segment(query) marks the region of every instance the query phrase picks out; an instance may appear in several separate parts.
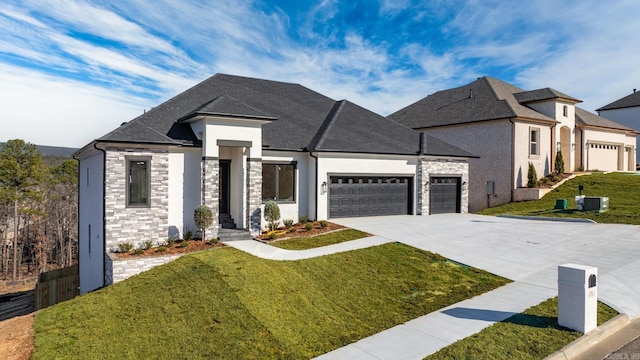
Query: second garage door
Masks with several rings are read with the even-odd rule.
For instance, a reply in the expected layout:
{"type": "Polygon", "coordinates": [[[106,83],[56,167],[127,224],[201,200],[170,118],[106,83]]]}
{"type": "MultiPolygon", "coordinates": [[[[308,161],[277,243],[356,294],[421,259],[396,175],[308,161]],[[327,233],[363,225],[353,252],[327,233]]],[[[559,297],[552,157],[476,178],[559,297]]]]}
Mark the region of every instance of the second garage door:
{"type": "Polygon", "coordinates": [[[329,188],[329,218],[352,217],[411,214],[411,188],[412,178],[408,177],[349,176],[331,176],[329,188]]]}
{"type": "Polygon", "coordinates": [[[460,177],[430,177],[430,214],[453,213],[460,213],[460,202],[461,196],[460,177]]]}

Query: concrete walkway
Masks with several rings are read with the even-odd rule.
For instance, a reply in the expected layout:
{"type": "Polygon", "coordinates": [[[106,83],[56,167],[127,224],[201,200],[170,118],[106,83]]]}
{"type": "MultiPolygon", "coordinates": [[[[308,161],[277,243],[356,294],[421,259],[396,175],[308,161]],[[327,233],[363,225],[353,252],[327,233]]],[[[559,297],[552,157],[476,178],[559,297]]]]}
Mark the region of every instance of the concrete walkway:
{"type": "Polygon", "coordinates": [[[226,244],[260,257],[276,260],[298,260],[398,241],[419,248],[437,253],[454,260],[512,279],[513,283],[402,324],[323,355],[317,359],[420,359],[440,349],[552,297],[557,295],[557,265],[574,263],[597,266],[599,271],[599,299],[634,318],[640,316],[640,234],[640,227],[635,226],[513,219],[471,215],[450,214],[424,217],[410,216],[341,219],[333,222],[378,235],[368,238],[314,249],[299,251],[283,250],[255,241],[235,241],[226,244]]]}

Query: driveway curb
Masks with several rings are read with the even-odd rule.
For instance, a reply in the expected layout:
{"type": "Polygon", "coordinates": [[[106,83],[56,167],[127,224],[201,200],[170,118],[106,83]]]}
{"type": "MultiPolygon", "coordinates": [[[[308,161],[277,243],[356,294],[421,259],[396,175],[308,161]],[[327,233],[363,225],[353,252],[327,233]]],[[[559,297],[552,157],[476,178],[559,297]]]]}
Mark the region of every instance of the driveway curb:
{"type": "Polygon", "coordinates": [[[528,220],[550,221],[563,222],[586,223],[597,224],[597,222],[593,220],[589,219],[571,218],[565,218],[547,217],[525,216],[505,214],[502,214],[497,216],[499,217],[528,220]]]}
{"type": "Polygon", "coordinates": [[[630,322],[630,317],[626,314],[619,314],[619,315],[610,320],[588,333],[575,340],[558,351],[545,358],[545,360],[567,360],[574,359],[584,353],[597,344],[627,326],[630,322]]]}

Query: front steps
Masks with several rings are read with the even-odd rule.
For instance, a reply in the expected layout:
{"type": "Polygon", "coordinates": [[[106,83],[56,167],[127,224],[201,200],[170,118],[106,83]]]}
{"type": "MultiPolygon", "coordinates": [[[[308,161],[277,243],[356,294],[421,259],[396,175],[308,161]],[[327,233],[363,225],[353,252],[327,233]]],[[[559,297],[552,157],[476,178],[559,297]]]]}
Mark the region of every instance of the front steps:
{"type": "Polygon", "coordinates": [[[253,240],[253,237],[249,231],[238,229],[220,228],[218,232],[218,236],[219,240],[223,242],[227,241],[246,240],[253,240]]]}

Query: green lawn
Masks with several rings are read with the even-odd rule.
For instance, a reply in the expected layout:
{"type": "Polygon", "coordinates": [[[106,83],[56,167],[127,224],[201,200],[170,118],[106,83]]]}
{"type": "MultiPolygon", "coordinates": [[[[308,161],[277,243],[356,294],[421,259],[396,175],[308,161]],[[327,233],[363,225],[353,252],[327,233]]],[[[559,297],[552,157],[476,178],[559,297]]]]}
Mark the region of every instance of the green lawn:
{"type": "MultiPolygon", "coordinates": [[[[557,298],[552,298],[521,313],[486,328],[480,332],[455,343],[426,358],[430,360],[445,359],[542,359],[565,346],[583,334],[557,325],[557,298]]],[[[598,326],[616,316],[617,312],[603,303],[598,303],[598,326]]]]}
{"type": "Polygon", "coordinates": [[[325,246],[339,243],[362,238],[369,236],[367,233],[353,229],[346,229],[311,237],[300,237],[289,239],[271,242],[270,245],[285,249],[294,250],[301,250],[325,246]]]}
{"type": "Polygon", "coordinates": [[[33,359],[101,358],[188,359],[230,358],[237,359],[302,359],[316,356],[422,315],[501,286],[510,281],[483,271],[458,265],[440,256],[398,243],[391,243],[375,247],[299,261],[273,261],[261,259],[231,248],[223,248],[191,254],[114,285],[43,310],[35,317],[35,346],[33,359]]]}
{"type": "Polygon", "coordinates": [[[508,214],[534,216],[586,218],[601,223],[616,223],[640,225],[640,176],[622,173],[612,173],[608,174],[596,173],[596,174],[580,176],[570,180],[546,195],[541,200],[512,203],[483,210],[478,214],[491,215],[508,214]],[[576,211],[575,197],[578,193],[578,186],[581,182],[584,186],[583,194],[589,196],[609,196],[610,210],[602,213],[576,211]],[[556,199],[568,199],[568,210],[554,210],[556,199]]]}

